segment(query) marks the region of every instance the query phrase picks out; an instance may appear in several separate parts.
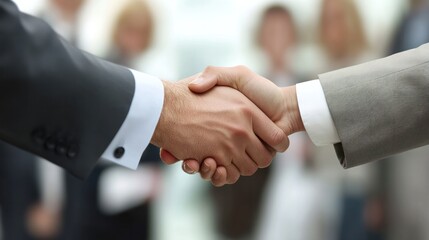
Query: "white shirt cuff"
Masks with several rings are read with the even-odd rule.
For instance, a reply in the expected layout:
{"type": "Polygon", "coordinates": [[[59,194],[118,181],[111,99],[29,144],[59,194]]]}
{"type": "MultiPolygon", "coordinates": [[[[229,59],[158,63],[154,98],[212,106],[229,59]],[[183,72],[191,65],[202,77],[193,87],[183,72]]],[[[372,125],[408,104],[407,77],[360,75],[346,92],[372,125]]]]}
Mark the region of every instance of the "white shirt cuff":
{"type": "Polygon", "coordinates": [[[335,125],[329,110],[322,86],[319,80],[315,80],[306,82],[296,85],[297,96],[300,113],[305,128],[312,142],[317,146],[329,145],[332,144],[339,143],[340,141],[335,125]]]}
{"type": "Polygon", "coordinates": [[[125,120],[110,144],[101,157],[101,159],[113,162],[131,169],[136,169],[143,153],[148,144],[149,144],[158,122],[162,110],[164,98],[164,88],[161,80],[155,77],[130,69],[135,79],[135,91],[129,111],[125,120]]]}

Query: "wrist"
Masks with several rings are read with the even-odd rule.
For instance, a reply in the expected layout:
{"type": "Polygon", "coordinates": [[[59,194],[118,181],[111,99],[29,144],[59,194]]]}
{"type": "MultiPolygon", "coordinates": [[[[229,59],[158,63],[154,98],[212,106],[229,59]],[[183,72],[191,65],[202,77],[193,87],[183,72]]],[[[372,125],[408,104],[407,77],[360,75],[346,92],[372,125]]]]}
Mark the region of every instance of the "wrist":
{"type": "Polygon", "coordinates": [[[158,147],[162,147],[163,137],[165,135],[167,127],[169,124],[170,115],[173,114],[172,111],[172,105],[171,107],[172,102],[171,98],[173,98],[173,90],[172,85],[175,85],[174,84],[167,81],[162,81],[164,88],[164,102],[160,117],[159,119],[153,135],[151,141],[152,144],[158,147]]]}
{"type": "Polygon", "coordinates": [[[304,131],[305,131],[305,129],[301,116],[298,103],[296,91],[296,85],[288,87],[282,88],[282,91],[285,103],[286,108],[285,108],[287,116],[288,121],[290,126],[290,134],[297,132],[304,131]]]}

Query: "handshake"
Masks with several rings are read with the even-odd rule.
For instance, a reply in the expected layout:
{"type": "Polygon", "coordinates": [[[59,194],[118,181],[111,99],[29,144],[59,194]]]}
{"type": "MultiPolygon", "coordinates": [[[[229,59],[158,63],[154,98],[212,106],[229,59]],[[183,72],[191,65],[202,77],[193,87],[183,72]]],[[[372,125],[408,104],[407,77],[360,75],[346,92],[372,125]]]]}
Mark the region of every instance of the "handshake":
{"type": "Polygon", "coordinates": [[[243,66],[233,68],[209,67],[202,73],[176,83],[164,82],[165,95],[162,113],[151,142],[155,145],[161,147],[161,158],[167,164],[174,164],[182,158],[184,171],[190,174],[200,172],[203,179],[210,180],[215,187],[235,183],[242,176],[251,176],[260,168],[268,167],[277,152],[284,152],[289,146],[288,135],[305,130],[299,111],[295,86],[280,88],[270,81],[260,76],[243,66]]]}

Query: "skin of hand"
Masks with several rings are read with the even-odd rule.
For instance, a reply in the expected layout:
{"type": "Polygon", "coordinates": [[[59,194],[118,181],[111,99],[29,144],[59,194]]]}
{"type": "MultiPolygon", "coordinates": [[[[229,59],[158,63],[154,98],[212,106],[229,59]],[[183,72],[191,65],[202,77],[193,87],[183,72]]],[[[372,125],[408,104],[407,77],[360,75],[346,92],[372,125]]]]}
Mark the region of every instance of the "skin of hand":
{"type": "MultiPolygon", "coordinates": [[[[258,168],[268,167],[276,151],[268,146],[274,146],[278,149],[286,149],[289,144],[288,138],[280,128],[275,124],[255,105],[241,93],[234,89],[226,87],[219,87],[205,93],[197,94],[190,91],[188,84],[196,78],[193,77],[176,83],[164,82],[165,96],[163,108],[157,127],[151,141],[154,145],[168,149],[171,155],[179,159],[193,159],[195,163],[201,164],[204,159],[216,159],[215,165],[209,161],[210,167],[223,166],[224,168],[219,170],[219,174],[227,175],[222,181],[229,183],[235,183],[241,175],[249,176],[255,173],[258,168]]],[[[163,158],[166,164],[174,163],[167,158],[163,158]]]]}
{"type": "MultiPolygon", "coordinates": [[[[229,68],[225,67],[209,67],[195,80],[189,84],[189,88],[194,92],[199,93],[203,93],[211,89],[216,86],[227,86],[235,89],[241,92],[260,108],[265,114],[283,130],[286,135],[305,130],[303,125],[298,106],[295,86],[283,88],[280,88],[270,81],[260,76],[243,66],[238,66],[229,68]]],[[[227,183],[225,180],[229,177],[224,174],[228,174],[226,170],[215,161],[216,158],[208,158],[201,164],[194,160],[189,159],[183,162],[183,170],[190,174],[200,172],[201,177],[207,180],[211,180],[214,186],[221,186],[227,183]],[[213,166],[217,165],[217,169],[213,166]]],[[[161,157],[171,162],[178,161],[174,156],[162,148],[161,153],[161,157]]]]}

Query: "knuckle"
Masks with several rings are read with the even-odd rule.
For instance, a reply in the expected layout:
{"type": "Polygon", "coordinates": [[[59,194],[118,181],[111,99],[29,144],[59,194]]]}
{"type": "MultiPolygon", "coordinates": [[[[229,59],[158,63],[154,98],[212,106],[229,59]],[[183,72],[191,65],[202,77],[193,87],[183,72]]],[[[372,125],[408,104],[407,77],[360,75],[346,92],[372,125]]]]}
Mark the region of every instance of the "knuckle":
{"type": "Polygon", "coordinates": [[[270,155],[272,154],[267,154],[261,161],[259,167],[262,168],[266,168],[270,166],[272,162],[273,158],[274,157],[270,155]]]}
{"type": "Polygon", "coordinates": [[[251,176],[252,174],[252,172],[250,168],[247,168],[245,169],[241,172],[242,177],[243,176],[251,176]]]}
{"type": "Polygon", "coordinates": [[[209,176],[207,175],[209,174],[204,173],[200,173],[201,178],[204,180],[210,180],[209,176]]]}
{"type": "Polygon", "coordinates": [[[240,172],[238,171],[232,171],[232,168],[229,168],[229,169],[226,181],[227,184],[233,184],[237,182],[240,177],[240,172]]]}
{"type": "Polygon", "coordinates": [[[246,66],[242,65],[238,65],[234,67],[235,69],[236,70],[243,73],[246,72],[250,71],[249,70],[246,66]]]}
{"type": "Polygon", "coordinates": [[[215,71],[215,67],[210,65],[208,66],[204,69],[203,73],[211,73],[215,71]]]}
{"type": "Polygon", "coordinates": [[[218,165],[229,166],[232,164],[232,159],[230,156],[234,155],[234,154],[237,150],[237,148],[233,141],[230,140],[232,139],[230,139],[223,142],[222,143],[222,149],[218,151],[218,152],[215,157],[216,160],[218,165]]]}
{"type": "Polygon", "coordinates": [[[228,184],[233,184],[237,183],[240,177],[241,176],[238,175],[231,177],[228,182],[228,184]]]}
{"type": "Polygon", "coordinates": [[[269,154],[270,159],[273,159],[276,155],[276,151],[275,150],[271,150],[270,149],[269,154]]]}
{"type": "Polygon", "coordinates": [[[212,185],[216,187],[221,187],[226,184],[218,181],[212,181],[212,185]]]}
{"type": "Polygon", "coordinates": [[[233,130],[232,134],[234,139],[240,139],[238,140],[249,138],[250,133],[245,128],[241,126],[236,126],[238,127],[233,128],[233,130]]]}
{"type": "Polygon", "coordinates": [[[247,119],[253,115],[253,111],[247,104],[243,103],[242,104],[239,109],[239,113],[242,115],[241,118],[242,116],[243,118],[243,114],[247,119]]]}
{"type": "Polygon", "coordinates": [[[252,166],[248,168],[247,167],[245,171],[243,171],[242,175],[245,176],[251,176],[255,174],[258,168],[257,166],[252,166]]]}
{"type": "Polygon", "coordinates": [[[288,145],[286,140],[287,138],[286,134],[281,130],[279,129],[277,129],[273,131],[271,135],[271,141],[274,146],[280,146],[283,151],[284,151],[287,149],[288,145]]]}

